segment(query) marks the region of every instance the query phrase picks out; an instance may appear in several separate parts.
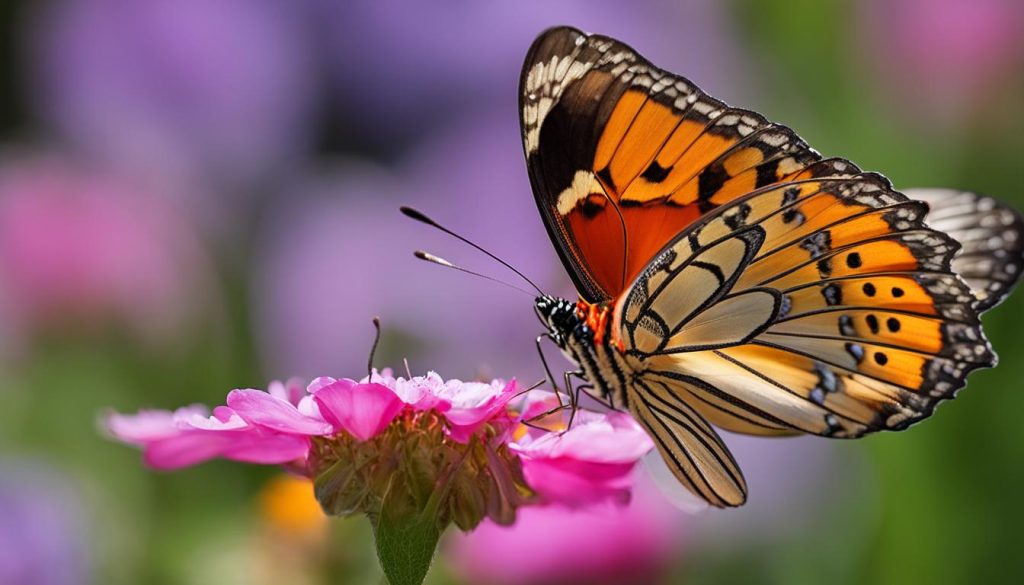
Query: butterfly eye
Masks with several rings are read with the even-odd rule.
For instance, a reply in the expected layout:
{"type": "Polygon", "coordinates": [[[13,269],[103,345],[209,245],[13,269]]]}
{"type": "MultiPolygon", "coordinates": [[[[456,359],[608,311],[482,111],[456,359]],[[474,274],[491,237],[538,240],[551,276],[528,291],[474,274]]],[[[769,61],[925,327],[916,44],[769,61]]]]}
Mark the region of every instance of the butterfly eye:
{"type": "Polygon", "coordinates": [[[552,312],[551,309],[551,305],[546,299],[539,299],[534,306],[535,312],[538,317],[543,323],[547,323],[552,312]]]}

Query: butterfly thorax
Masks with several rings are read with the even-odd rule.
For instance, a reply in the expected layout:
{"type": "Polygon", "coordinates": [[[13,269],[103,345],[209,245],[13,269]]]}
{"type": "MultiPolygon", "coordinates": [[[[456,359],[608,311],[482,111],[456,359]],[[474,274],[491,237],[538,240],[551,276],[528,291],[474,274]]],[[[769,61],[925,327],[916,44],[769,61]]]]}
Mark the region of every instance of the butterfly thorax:
{"type": "Polygon", "coordinates": [[[569,359],[579,365],[582,376],[589,385],[583,387],[594,397],[615,408],[625,408],[625,391],[632,372],[620,347],[621,342],[613,330],[612,309],[610,305],[601,303],[574,302],[569,300],[550,296],[543,296],[536,299],[535,307],[539,317],[547,328],[550,337],[569,359]]]}

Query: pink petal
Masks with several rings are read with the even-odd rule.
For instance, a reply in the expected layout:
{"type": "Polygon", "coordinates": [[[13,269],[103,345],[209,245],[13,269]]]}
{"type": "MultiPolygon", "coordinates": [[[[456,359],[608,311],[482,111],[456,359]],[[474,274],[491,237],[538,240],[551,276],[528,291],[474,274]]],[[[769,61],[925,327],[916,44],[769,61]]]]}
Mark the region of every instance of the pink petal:
{"type": "Polygon", "coordinates": [[[417,411],[435,410],[439,412],[445,412],[451,408],[451,401],[441,396],[445,383],[435,372],[429,372],[426,376],[414,377],[410,379],[400,378],[393,380],[390,386],[393,390],[405,403],[409,404],[417,411]]]}
{"type": "Polygon", "coordinates": [[[331,384],[318,388],[314,396],[324,418],[338,429],[344,429],[359,439],[365,441],[375,436],[390,424],[404,406],[404,402],[391,390],[385,386],[376,383],[360,384],[350,380],[338,380],[331,384]]]}
{"type": "Polygon", "coordinates": [[[313,396],[307,394],[300,399],[297,406],[298,411],[305,416],[320,420],[323,420],[323,418],[313,396]]]}
{"type": "Polygon", "coordinates": [[[590,505],[608,500],[621,506],[629,502],[632,465],[614,465],[592,464],[584,466],[567,459],[524,459],[522,463],[524,476],[528,484],[541,496],[548,501],[574,507],[590,505]]]}
{"type": "Polygon", "coordinates": [[[515,394],[516,384],[514,380],[507,384],[499,394],[493,396],[477,406],[465,408],[454,407],[445,413],[446,418],[454,425],[464,426],[477,424],[483,422],[505,407],[515,394]]]}
{"type": "Polygon", "coordinates": [[[499,393],[477,406],[468,408],[452,408],[444,413],[450,424],[449,431],[449,436],[454,440],[465,444],[475,432],[481,427],[496,417],[505,414],[507,404],[515,395],[517,387],[514,380],[506,385],[499,393]]]}
{"type": "Polygon", "coordinates": [[[324,376],[315,378],[307,387],[307,392],[310,394],[314,394],[323,388],[331,385],[338,381],[335,378],[324,376]]]}
{"type": "Polygon", "coordinates": [[[106,416],[104,423],[108,431],[116,438],[122,441],[132,443],[141,443],[176,434],[178,430],[174,423],[174,413],[166,410],[143,410],[134,415],[126,415],[118,413],[112,413],[106,416]]]}
{"type": "Polygon", "coordinates": [[[168,470],[176,469],[193,465],[218,457],[225,451],[234,439],[226,432],[195,430],[186,430],[173,437],[169,437],[149,443],[144,447],[144,459],[147,465],[157,469],[168,470]]]}
{"type": "Polygon", "coordinates": [[[303,435],[326,435],[332,433],[332,426],[326,422],[306,416],[299,411],[297,407],[286,400],[259,390],[234,390],[227,396],[227,405],[247,422],[259,425],[284,433],[303,435]]]}
{"type": "Polygon", "coordinates": [[[549,433],[532,440],[528,436],[522,444],[514,444],[510,447],[521,455],[526,482],[546,499],[571,506],[581,506],[604,500],[622,504],[628,501],[632,470],[641,457],[653,448],[650,438],[627,414],[611,412],[606,414],[581,413],[573,427],[565,433],[549,433]]]}
{"type": "Polygon", "coordinates": [[[557,458],[566,457],[580,460],[607,463],[634,463],[653,448],[652,440],[634,420],[624,413],[615,412],[599,415],[592,415],[589,419],[581,412],[584,418],[577,417],[577,421],[571,429],[563,433],[549,433],[525,445],[517,445],[512,448],[527,456],[557,458]]]}
{"type": "Polygon", "coordinates": [[[232,443],[224,453],[225,458],[237,461],[260,464],[281,464],[307,458],[310,446],[309,437],[290,434],[284,434],[270,433],[266,434],[262,432],[255,436],[248,436],[232,443]]]}
{"type": "Polygon", "coordinates": [[[212,416],[205,416],[200,413],[176,413],[175,419],[178,427],[184,430],[201,430],[218,432],[242,430],[251,426],[231,409],[225,406],[219,406],[214,409],[212,416]]]}
{"type": "Polygon", "coordinates": [[[140,444],[167,437],[173,436],[179,433],[178,421],[183,417],[192,416],[205,416],[209,413],[205,407],[198,405],[181,408],[174,412],[166,410],[142,410],[134,415],[128,415],[117,413],[112,413],[106,416],[104,423],[106,427],[115,438],[122,441],[135,444],[140,444]]]}
{"type": "Polygon", "coordinates": [[[271,381],[266,391],[270,394],[286,401],[293,405],[297,405],[303,397],[307,395],[306,388],[300,380],[296,378],[292,378],[284,382],[277,380],[271,381]]]}
{"type": "Polygon", "coordinates": [[[309,441],[306,437],[276,433],[262,429],[251,428],[237,431],[186,430],[175,436],[152,442],[145,447],[144,457],[147,464],[158,469],[170,470],[197,464],[218,457],[254,463],[269,464],[281,464],[304,458],[308,453],[309,441]]]}

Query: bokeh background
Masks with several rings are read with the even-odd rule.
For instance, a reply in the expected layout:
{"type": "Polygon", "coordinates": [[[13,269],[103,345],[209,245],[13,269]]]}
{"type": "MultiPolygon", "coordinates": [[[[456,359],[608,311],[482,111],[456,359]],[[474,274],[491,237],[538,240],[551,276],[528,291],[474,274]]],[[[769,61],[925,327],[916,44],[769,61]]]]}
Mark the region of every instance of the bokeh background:
{"type": "MultiPolygon", "coordinates": [[[[136,452],[103,438],[96,422],[107,407],[125,410],[219,401],[231,387],[263,387],[273,378],[358,375],[365,367],[373,314],[383,318],[384,339],[377,363],[456,377],[499,376],[531,381],[541,378],[532,340],[538,331],[527,296],[415,260],[410,251],[421,247],[491,274],[507,275],[484,257],[398,215],[399,204],[416,205],[501,255],[553,292],[572,293],[536,213],[522,158],[516,107],[520,62],[534,36],[549,25],[568,24],[621,38],[657,63],[688,77],[716,96],[790,125],[819,150],[885,173],[899,186],[947,186],[979,190],[1024,206],[1024,4],[1018,0],[560,1],[388,3],[370,0],[3,0],[0,4],[0,584],[146,584],[379,583],[366,522],[320,519],[306,489],[270,470],[219,461],[170,475],[145,471],[136,452]]],[[[911,431],[852,442],[728,438],[750,479],[751,503],[740,511],[689,513],[678,510],[646,479],[626,511],[528,511],[514,531],[484,525],[471,537],[448,540],[430,583],[1010,583],[1024,576],[1019,544],[1024,518],[1024,343],[1024,298],[1012,298],[985,317],[986,330],[1003,359],[998,369],[977,373],[957,400],[911,431]]]]}

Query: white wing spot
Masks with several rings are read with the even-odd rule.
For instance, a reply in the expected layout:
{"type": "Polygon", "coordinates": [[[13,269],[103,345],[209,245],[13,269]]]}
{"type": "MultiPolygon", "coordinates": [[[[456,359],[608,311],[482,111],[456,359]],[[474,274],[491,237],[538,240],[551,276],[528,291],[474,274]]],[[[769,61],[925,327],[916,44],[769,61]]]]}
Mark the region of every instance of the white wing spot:
{"type": "Polygon", "coordinates": [[[572,184],[559,195],[557,202],[557,210],[562,215],[568,215],[575,207],[579,202],[584,200],[592,193],[602,193],[603,189],[593,172],[586,170],[578,170],[575,175],[572,184]]]}

